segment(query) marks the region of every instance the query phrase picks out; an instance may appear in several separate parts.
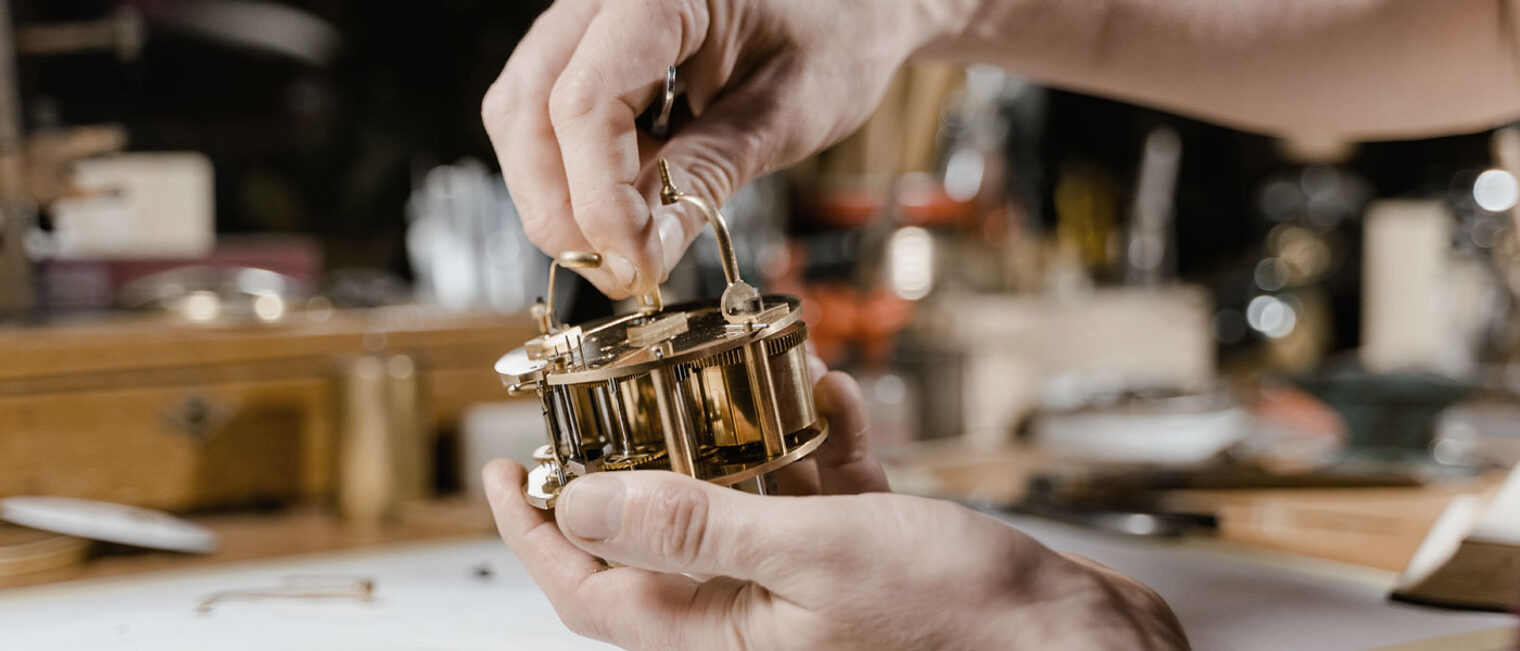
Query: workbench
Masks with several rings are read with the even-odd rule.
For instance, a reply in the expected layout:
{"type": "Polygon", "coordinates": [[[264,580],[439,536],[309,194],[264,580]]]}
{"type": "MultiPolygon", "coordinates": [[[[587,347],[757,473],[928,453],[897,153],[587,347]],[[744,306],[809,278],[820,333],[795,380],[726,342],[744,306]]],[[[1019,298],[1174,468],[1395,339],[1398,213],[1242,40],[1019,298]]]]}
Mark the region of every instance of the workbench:
{"type": "MultiPolygon", "coordinates": [[[[563,627],[524,570],[494,536],[475,534],[458,540],[400,544],[75,582],[0,591],[0,626],[7,648],[114,649],[418,648],[477,649],[528,648],[599,649],[608,647],[576,637],[563,627]],[[311,575],[358,577],[374,581],[374,599],[227,601],[205,614],[195,608],[205,596],[221,591],[275,586],[290,577],[311,575]]],[[[1470,643],[1448,640],[1436,649],[1475,649],[1517,627],[1514,616],[1442,611],[1389,602],[1384,597],[1390,573],[1336,563],[1245,552],[1226,544],[1165,542],[1110,536],[1025,517],[996,516],[1053,548],[1082,554],[1143,581],[1167,599],[1183,623],[1195,648],[1245,651],[1291,649],[1302,651],[1364,649],[1428,638],[1465,634],[1470,643]]]]}
{"type": "MultiPolygon", "coordinates": [[[[81,566],[0,581],[0,628],[6,648],[501,648],[551,641],[557,649],[603,648],[570,634],[497,539],[485,505],[465,498],[411,500],[384,523],[345,523],[331,509],[339,410],[335,387],[343,360],[368,354],[401,354],[417,361],[429,432],[450,428],[466,406],[504,395],[489,363],[532,333],[530,324],[512,317],[440,314],[406,307],[372,311],[337,311],[325,317],[268,326],[198,328],[147,317],[36,328],[0,329],[0,495],[49,492],[186,511],[269,492],[287,498],[270,508],[206,511],[188,517],[220,534],[222,549],[206,556],[114,550],[81,566]],[[301,574],[366,576],[377,582],[371,603],[233,602],[206,616],[193,612],[197,598],[219,590],[267,587],[301,574]],[[219,477],[236,481],[207,485],[220,463],[279,450],[270,440],[299,451],[264,458],[288,465],[273,475],[219,477]]],[[[1449,648],[1483,648],[1485,631],[1516,626],[1512,616],[1443,611],[1387,602],[1387,588],[1452,495],[1484,490],[1485,479],[1413,488],[1212,492],[1188,497],[1222,514],[1217,538],[1176,542],[1115,537],[1025,517],[995,515],[1055,548],[1080,553],[1148,583],[1172,603],[1198,649],[1362,649],[1441,635],[1479,635],[1449,648]]],[[[940,495],[984,503],[1008,503],[1037,459],[1018,449],[969,452],[944,445],[899,459],[893,481],[932,473],[940,495]]]]}
{"type": "Polygon", "coordinates": [[[421,465],[410,472],[408,494],[426,494],[436,434],[453,429],[468,405],[506,398],[491,364],[536,332],[526,317],[448,312],[439,308],[413,305],[382,308],[293,312],[275,323],[193,324],[161,314],[113,315],[31,325],[0,326],[0,477],[0,496],[35,494],[86,498],[179,512],[272,503],[326,501],[334,495],[342,427],[354,417],[341,392],[349,363],[366,356],[406,360],[407,390],[417,406],[407,458],[421,465]]]}

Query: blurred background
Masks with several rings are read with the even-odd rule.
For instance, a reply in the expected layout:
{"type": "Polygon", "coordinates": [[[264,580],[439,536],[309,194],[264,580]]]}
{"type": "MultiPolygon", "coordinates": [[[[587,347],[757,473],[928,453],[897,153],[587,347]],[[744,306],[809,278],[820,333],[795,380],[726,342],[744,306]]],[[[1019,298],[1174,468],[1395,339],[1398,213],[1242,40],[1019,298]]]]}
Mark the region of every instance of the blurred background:
{"type": "MultiPolygon", "coordinates": [[[[747,278],[802,298],[817,353],[860,379],[876,423],[871,435],[898,488],[1133,535],[1201,535],[1401,571],[1451,495],[1494,487],[1496,471],[1520,462],[1520,318],[1514,309],[1520,293],[1520,129],[1405,142],[1297,140],[1246,133],[1150,109],[1034,85],[997,69],[915,66],[902,71],[871,121],[839,146],[743,189],[726,207],[747,278]]],[[[455,0],[405,4],[330,0],[12,0],[0,45],[0,495],[81,498],[178,513],[216,533],[222,560],[489,531],[488,515],[478,504],[478,467],[492,456],[527,457],[544,439],[538,404],[510,400],[490,366],[536,333],[526,310],[544,290],[548,260],[525,239],[478,115],[480,98],[544,3],[455,0]]],[[[32,527],[0,527],[0,586],[205,561],[71,542],[32,527]],[[53,554],[7,565],[6,548],[51,540],[53,554]]],[[[696,243],[666,287],[667,301],[715,296],[724,285],[710,233],[696,243]]],[[[559,294],[570,322],[618,309],[585,284],[559,294]]]]}

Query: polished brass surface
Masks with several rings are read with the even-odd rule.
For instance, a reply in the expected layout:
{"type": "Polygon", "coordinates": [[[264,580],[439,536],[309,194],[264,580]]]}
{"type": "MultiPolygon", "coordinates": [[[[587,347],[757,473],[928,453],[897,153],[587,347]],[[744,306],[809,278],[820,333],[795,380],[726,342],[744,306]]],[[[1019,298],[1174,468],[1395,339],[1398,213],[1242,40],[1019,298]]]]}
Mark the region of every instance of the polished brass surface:
{"type": "Polygon", "coordinates": [[[626,314],[567,327],[527,342],[524,347],[501,358],[496,365],[496,370],[508,383],[519,383],[543,378],[545,369],[555,371],[546,379],[549,384],[571,384],[621,378],[647,372],[652,368],[696,361],[735,350],[756,339],[767,339],[801,320],[801,304],[797,298],[786,295],[766,295],[762,297],[765,308],[755,316],[751,327],[729,323],[713,301],[699,301],[667,306],[663,311],[651,314],[626,314]],[[635,346],[628,331],[672,316],[686,319],[686,330],[656,345],[635,346]],[[562,362],[559,367],[550,369],[550,362],[562,362]]]}
{"type": "Polygon", "coordinates": [[[745,365],[762,439],[767,455],[776,456],[786,453],[786,448],[779,414],[777,410],[777,399],[770,364],[765,362],[766,358],[763,341],[756,341],[744,346],[745,365]]]}
{"type": "Polygon", "coordinates": [[[657,288],[649,292],[638,296],[636,303],[636,308],[638,312],[645,314],[655,313],[661,311],[664,307],[663,298],[660,290],[657,288]]]}
{"type": "MultiPolygon", "coordinates": [[[[662,202],[691,204],[703,212],[716,233],[727,286],[721,298],[664,306],[657,291],[640,297],[636,312],[570,326],[557,323],[547,305],[540,310],[541,335],[499,359],[495,367],[511,394],[535,394],[541,400],[549,437],[524,488],[529,501],[540,508],[552,508],[557,491],[575,477],[591,472],[639,469],[667,470],[761,494],[773,492],[775,479],[768,474],[811,453],[826,439],[828,428],[814,406],[805,348],[807,333],[797,297],[761,294],[741,279],[725,220],[710,201],[682,193],[673,184],[668,166],[661,160],[662,202]]],[[[600,256],[572,252],[556,259],[550,270],[563,266],[597,266],[600,256]]]]}
{"type": "Polygon", "coordinates": [[[650,371],[647,377],[653,386],[658,417],[669,461],[670,470],[693,477],[697,476],[695,455],[698,445],[690,412],[683,408],[681,387],[673,379],[668,371],[658,368],[650,371]]]}

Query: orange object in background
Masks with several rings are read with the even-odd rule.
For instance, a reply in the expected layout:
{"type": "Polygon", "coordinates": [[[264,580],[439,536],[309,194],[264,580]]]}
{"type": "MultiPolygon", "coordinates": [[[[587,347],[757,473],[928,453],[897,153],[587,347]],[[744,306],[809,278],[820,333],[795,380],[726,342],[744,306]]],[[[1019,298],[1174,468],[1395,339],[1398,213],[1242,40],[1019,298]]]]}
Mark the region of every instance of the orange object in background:
{"type": "Polygon", "coordinates": [[[775,290],[797,295],[803,303],[803,313],[808,316],[810,341],[819,357],[832,367],[850,361],[852,352],[858,352],[858,360],[869,365],[885,364],[891,357],[895,336],[912,322],[915,312],[915,302],[902,299],[880,285],[864,291],[843,280],[809,282],[802,280],[802,271],[806,265],[806,252],[797,242],[791,242],[787,265],[777,277],[768,280],[768,285],[775,290]]]}
{"type": "MultiPolygon", "coordinates": [[[[895,214],[884,216],[896,220],[898,226],[917,226],[927,228],[975,228],[977,213],[976,202],[958,200],[949,196],[938,180],[926,175],[906,175],[899,179],[891,194],[895,195],[895,214]]],[[[854,186],[841,187],[818,193],[806,199],[801,207],[807,221],[824,228],[845,230],[868,228],[884,217],[883,198],[889,193],[879,188],[862,184],[854,186]]]]}
{"type": "MultiPolygon", "coordinates": [[[[913,321],[916,301],[900,297],[875,278],[867,289],[848,279],[805,280],[805,272],[809,263],[806,246],[794,239],[789,242],[786,262],[767,279],[767,287],[799,296],[809,317],[810,340],[821,358],[832,366],[850,362],[868,366],[885,366],[892,358],[896,336],[913,321]]],[[[952,230],[976,228],[977,203],[950,198],[939,179],[927,174],[903,174],[888,188],[862,181],[812,193],[800,205],[805,222],[835,232],[862,233],[881,226],[884,219],[894,222],[894,226],[952,230]],[[884,207],[889,198],[896,205],[884,207]]]]}
{"type": "Polygon", "coordinates": [[[897,193],[897,206],[901,225],[948,229],[961,228],[975,231],[978,220],[977,204],[973,201],[959,200],[950,196],[946,191],[943,184],[936,179],[923,175],[902,178],[897,193]]]}

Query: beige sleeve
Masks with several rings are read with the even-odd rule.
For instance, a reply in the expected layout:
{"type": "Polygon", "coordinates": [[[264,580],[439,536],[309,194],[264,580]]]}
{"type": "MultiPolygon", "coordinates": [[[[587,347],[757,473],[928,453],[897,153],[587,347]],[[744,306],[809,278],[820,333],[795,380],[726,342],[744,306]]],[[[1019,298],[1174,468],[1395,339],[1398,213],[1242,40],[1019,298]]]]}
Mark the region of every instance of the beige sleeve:
{"type": "Polygon", "coordinates": [[[930,43],[919,54],[924,58],[995,63],[1047,84],[1149,104],[1246,129],[1278,134],[1359,139],[1410,137],[1478,131],[1520,118],[1520,0],[1257,0],[1234,2],[1207,0],[959,0],[976,6],[961,27],[930,43]]]}

